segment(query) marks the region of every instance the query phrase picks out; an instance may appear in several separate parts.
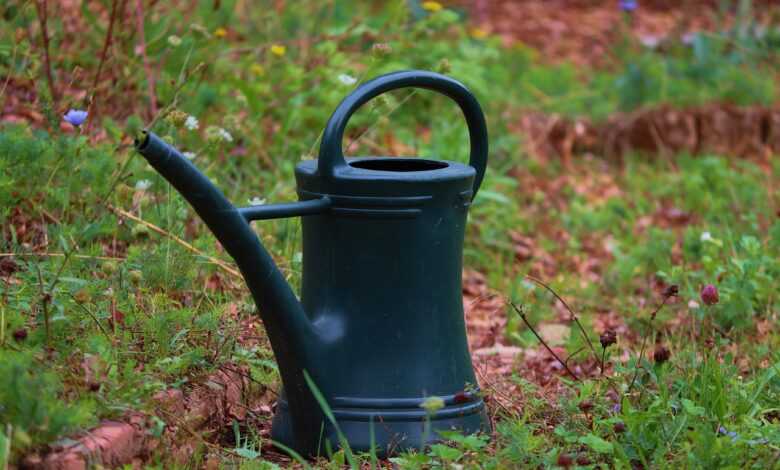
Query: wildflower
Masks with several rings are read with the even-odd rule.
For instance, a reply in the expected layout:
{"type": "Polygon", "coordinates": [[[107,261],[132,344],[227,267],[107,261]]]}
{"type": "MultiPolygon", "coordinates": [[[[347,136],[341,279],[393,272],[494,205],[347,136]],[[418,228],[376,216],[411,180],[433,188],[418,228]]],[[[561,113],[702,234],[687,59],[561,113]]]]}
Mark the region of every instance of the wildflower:
{"type": "Polygon", "coordinates": [[[188,160],[193,160],[196,158],[196,154],[193,152],[183,152],[183,156],[188,160]]]}
{"type": "Polygon", "coordinates": [[[700,304],[694,300],[693,299],[688,302],[688,308],[692,310],[694,310],[700,308],[700,304]]]}
{"type": "Polygon", "coordinates": [[[87,118],[89,112],[82,110],[70,109],[63,117],[65,121],[78,128],[87,118]]]}
{"type": "Polygon", "coordinates": [[[717,288],[711,284],[707,284],[701,291],[700,296],[705,305],[710,306],[719,303],[719,294],[717,288]]]}
{"type": "Polygon", "coordinates": [[[664,346],[658,346],[654,352],[653,358],[656,363],[662,364],[669,360],[671,353],[669,349],[664,346]]]}
{"type": "Polygon", "coordinates": [[[615,331],[611,330],[608,330],[600,335],[600,341],[602,348],[606,348],[616,343],[616,339],[617,339],[615,331]]]}
{"type": "Polygon", "coordinates": [[[130,280],[133,284],[137,284],[143,279],[143,275],[141,271],[139,270],[130,270],[128,274],[130,280]]]}
{"type": "Polygon", "coordinates": [[[626,428],[625,424],[621,421],[617,421],[613,426],[613,429],[615,433],[619,434],[625,432],[626,428]]]}
{"type": "Polygon", "coordinates": [[[286,53],[286,46],[279,44],[273,44],[270,48],[270,50],[272,54],[277,56],[278,57],[283,57],[286,53]]]}
{"type": "Polygon", "coordinates": [[[176,47],[182,44],[182,39],[178,36],[174,35],[170,35],[167,39],[168,42],[171,46],[176,47]]]}
{"type": "Polygon", "coordinates": [[[738,434],[734,431],[728,431],[725,427],[721,426],[720,426],[718,430],[718,433],[730,437],[732,442],[735,442],[738,438],[738,434]]]}
{"type": "Polygon", "coordinates": [[[140,191],[144,191],[151,187],[152,183],[150,180],[143,179],[136,182],[135,187],[136,190],[140,191]]]}
{"type": "Polygon", "coordinates": [[[682,43],[686,45],[692,45],[695,40],[697,36],[697,32],[689,32],[684,34],[683,34],[681,38],[682,43]]]}
{"type": "Polygon", "coordinates": [[[673,284],[666,287],[663,292],[663,296],[668,299],[669,298],[675,296],[679,293],[679,287],[673,284]]]}
{"type": "Polygon", "coordinates": [[[349,86],[353,85],[357,82],[356,78],[346,74],[341,74],[338,76],[338,80],[345,85],[349,86]]]}
{"type": "Polygon", "coordinates": [[[470,36],[475,39],[483,39],[487,37],[488,35],[487,31],[481,28],[477,27],[473,28],[472,28],[470,32],[470,36]]]}
{"type": "Polygon", "coordinates": [[[250,71],[254,74],[260,76],[264,74],[265,70],[263,66],[259,64],[255,63],[250,66],[250,71]]]}
{"type": "Polygon", "coordinates": [[[214,35],[218,38],[223,38],[227,36],[227,31],[225,28],[219,27],[214,31],[214,35]]]}
{"type": "Polygon", "coordinates": [[[432,396],[425,399],[419,406],[424,409],[430,414],[432,414],[441,409],[445,406],[444,400],[437,396],[432,396]]]}
{"type": "Polygon", "coordinates": [[[206,130],[207,138],[209,141],[216,142],[233,142],[233,137],[228,131],[223,128],[218,127],[214,126],[209,126],[206,130]]]}
{"type": "Polygon", "coordinates": [[[473,400],[474,397],[472,392],[467,391],[460,391],[454,395],[453,400],[454,402],[459,404],[462,403],[467,403],[473,400]]]}
{"type": "Polygon", "coordinates": [[[568,468],[572,466],[574,464],[574,460],[573,459],[570,455],[565,453],[560,453],[557,460],[557,465],[564,468],[568,468]]]}
{"type": "Polygon", "coordinates": [[[194,23],[190,25],[190,29],[195,33],[200,36],[206,38],[210,37],[211,35],[207,29],[203,26],[199,24],[195,23],[194,23]]]}
{"type": "Polygon", "coordinates": [[[248,203],[253,206],[262,205],[266,204],[266,199],[255,196],[255,197],[252,198],[248,200],[248,203]]]}
{"type": "Polygon", "coordinates": [[[16,341],[20,342],[25,340],[27,338],[28,334],[27,329],[23,328],[22,328],[15,330],[13,333],[13,337],[16,341]]]}
{"type": "Polygon", "coordinates": [[[392,52],[392,47],[387,43],[375,43],[372,47],[372,54],[376,57],[381,57],[390,55],[392,52]]]}
{"type": "Polygon", "coordinates": [[[184,123],[184,125],[188,130],[192,130],[193,131],[198,129],[199,127],[199,122],[197,118],[191,115],[189,115],[186,119],[184,123]]]}
{"type": "Polygon", "coordinates": [[[438,2],[434,1],[426,1],[421,4],[421,5],[424,10],[431,12],[437,12],[443,9],[443,5],[438,2]]]}
{"type": "Polygon", "coordinates": [[[638,1],[636,0],[619,0],[619,6],[621,10],[627,12],[631,12],[635,11],[638,7],[638,1]]]}
{"type": "Polygon", "coordinates": [[[648,35],[642,35],[639,39],[643,46],[649,49],[654,49],[660,44],[661,40],[658,36],[648,35]]]}
{"type": "Polygon", "coordinates": [[[166,116],[166,120],[172,124],[175,128],[181,128],[185,123],[188,117],[187,114],[179,110],[173,110],[166,116]]]}
{"type": "Polygon", "coordinates": [[[223,128],[219,128],[218,133],[219,137],[223,140],[227,142],[231,142],[233,141],[233,137],[228,131],[223,128]]]}
{"type": "Polygon", "coordinates": [[[700,239],[701,242],[711,241],[712,239],[711,233],[708,231],[702,232],[700,239]]]}
{"type": "Polygon", "coordinates": [[[578,406],[580,410],[587,414],[588,413],[593,409],[594,405],[592,401],[588,400],[584,400],[580,402],[578,406]]]}

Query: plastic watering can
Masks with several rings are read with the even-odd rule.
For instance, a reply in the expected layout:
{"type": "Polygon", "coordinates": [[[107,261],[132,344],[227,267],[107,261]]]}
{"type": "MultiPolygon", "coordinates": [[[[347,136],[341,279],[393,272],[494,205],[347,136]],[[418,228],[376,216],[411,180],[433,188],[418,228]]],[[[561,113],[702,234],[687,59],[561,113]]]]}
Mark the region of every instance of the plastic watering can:
{"type": "Polygon", "coordinates": [[[486,123],[479,103],[464,85],[443,75],[422,71],[404,71],[381,76],[358,87],[334,111],[323,134],[318,160],[302,161],[295,169],[299,202],[238,208],[178,151],[152,133],[145,133],[135,146],[151,165],[185,197],[237,264],[257,305],[277,360],[283,385],[273,422],[272,438],[306,456],[322,454],[327,441],[332,449],[347,442],[354,452],[374,448],[383,455],[410,448],[419,448],[440,438],[436,431],[454,429],[466,433],[490,430],[484,404],[478,392],[467,343],[461,294],[462,252],[468,209],[484,177],[488,150],[486,123]],[[341,141],[349,118],[363,104],[384,92],[406,87],[425,88],[446,95],[458,104],[467,122],[470,139],[470,164],[418,158],[380,157],[344,158],[341,141]],[[303,262],[301,298],[297,298],[250,225],[254,220],[302,216],[303,262]],[[430,397],[442,398],[432,409],[430,397]],[[320,404],[323,398],[327,403],[328,414],[320,404]]]}

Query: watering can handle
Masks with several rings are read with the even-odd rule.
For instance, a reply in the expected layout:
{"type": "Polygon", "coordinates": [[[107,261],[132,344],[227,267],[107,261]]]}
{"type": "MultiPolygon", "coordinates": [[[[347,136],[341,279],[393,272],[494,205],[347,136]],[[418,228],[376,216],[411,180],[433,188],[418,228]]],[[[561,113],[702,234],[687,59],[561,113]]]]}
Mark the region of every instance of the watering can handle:
{"type": "Polygon", "coordinates": [[[349,119],[358,108],[373,98],[388,91],[402,88],[413,87],[429,89],[445,95],[453,100],[459,105],[467,123],[470,139],[470,156],[469,165],[476,170],[472,199],[476,194],[483,179],[487,164],[488,142],[486,123],[481,107],[472,93],[461,83],[453,79],[434,72],[411,70],[383,75],[361,85],[343,100],[331,116],[324,131],[319,153],[318,171],[324,179],[337,179],[336,169],[347,166],[343,153],[342,144],[344,132],[349,119]]]}

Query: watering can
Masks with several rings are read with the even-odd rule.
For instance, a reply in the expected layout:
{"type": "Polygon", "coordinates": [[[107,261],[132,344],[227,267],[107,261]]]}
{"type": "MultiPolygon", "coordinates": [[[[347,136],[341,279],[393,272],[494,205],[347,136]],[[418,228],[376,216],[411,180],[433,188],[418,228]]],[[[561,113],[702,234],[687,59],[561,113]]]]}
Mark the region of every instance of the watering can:
{"type": "Polygon", "coordinates": [[[152,133],[145,132],[135,146],[151,165],[185,197],[237,264],[258,307],[279,367],[283,387],[272,424],[272,439],[304,455],[314,456],[346,444],[354,451],[374,450],[382,455],[426,445],[440,439],[439,430],[455,430],[468,434],[491,428],[473,371],[467,342],[461,293],[462,251],[468,209],[481,184],[486,167],[488,147],[486,124],[479,103],[464,85],[446,76],[426,71],[402,71],[378,77],[356,88],[336,109],[324,130],[317,160],[302,161],[295,169],[299,202],[237,207],[177,150],[152,133]],[[362,104],[387,91],[411,87],[425,88],[446,95],[458,104],[468,125],[470,140],[470,164],[418,158],[382,157],[344,158],[341,145],[348,119],[362,104]],[[303,262],[301,297],[296,296],[249,224],[255,220],[302,216],[303,262]]]}

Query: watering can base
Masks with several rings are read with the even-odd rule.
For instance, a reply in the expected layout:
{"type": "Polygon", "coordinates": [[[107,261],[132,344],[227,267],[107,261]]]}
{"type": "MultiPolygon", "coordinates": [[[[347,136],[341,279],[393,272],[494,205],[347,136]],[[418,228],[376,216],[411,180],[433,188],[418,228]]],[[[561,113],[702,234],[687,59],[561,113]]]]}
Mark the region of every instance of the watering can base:
{"type": "MultiPolygon", "coordinates": [[[[430,420],[430,428],[426,431],[427,414],[421,409],[396,410],[332,409],[340,430],[353,452],[357,453],[368,452],[372,444],[372,427],[373,429],[373,445],[379,458],[383,458],[407,450],[418,450],[428,445],[442,440],[439,431],[456,431],[466,434],[491,431],[490,421],[487,415],[484,403],[481,399],[466,404],[450,405],[437,411],[430,420]]],[[[320,449],[302,449],[293,434],[287,401],[279,400],[273,421],[271,435],[272,439],[301,454],[309,456],[326,455],[327,451],[324,442],[328,439],[334,452],[339,446],[338,434],[331,425],[325,425],[320,449]]]]}

